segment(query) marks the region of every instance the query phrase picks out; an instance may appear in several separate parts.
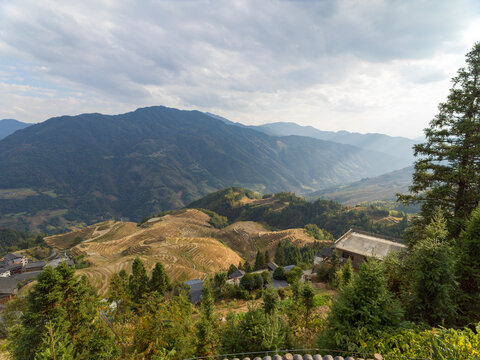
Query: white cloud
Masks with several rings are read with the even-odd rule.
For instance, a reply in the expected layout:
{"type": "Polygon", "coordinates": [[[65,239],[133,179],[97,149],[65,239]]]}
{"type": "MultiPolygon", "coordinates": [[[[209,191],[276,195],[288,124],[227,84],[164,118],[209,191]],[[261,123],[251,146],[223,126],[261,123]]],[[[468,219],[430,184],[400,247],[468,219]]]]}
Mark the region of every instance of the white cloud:
{"type": "Polygon", "coordinates": [[[26,121],[40,121],[51,116],[89,112],[117,113],[148,105],[163,105],[214,112],[236,121],[255,123],[278,121],[293,121],[327,130],[347,130],[417,136],[435,114],[436,106],[447,94],[449,82],[478,33],[480,9],[474,0],[470,1],[304,1],[148,1],[144,2],[21,0],[0,3],[0,59],[9,59],[8,63],[1,60],[0,117],[14,117],[26,121]],[[14,86],[31,86],[28,92],[14,86]],[[27,112],[15,111],[16,106],[27,112]]]}

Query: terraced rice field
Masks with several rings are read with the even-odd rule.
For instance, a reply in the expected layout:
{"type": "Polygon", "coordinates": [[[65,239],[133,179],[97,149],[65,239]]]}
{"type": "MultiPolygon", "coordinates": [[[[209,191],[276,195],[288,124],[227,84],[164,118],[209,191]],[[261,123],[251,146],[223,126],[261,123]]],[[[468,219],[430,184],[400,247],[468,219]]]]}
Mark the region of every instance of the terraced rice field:
{"type": "Polygon", "coordinates": [[[219,231],[208,224],[209,216],[197,210],[189,210],[183,213],[175,215],[167,215],[155,221],[139,227],[135,223],[105,222],[97,224],[76,232],[49,237],[45,240],[58,251],[70,249],[73,254],[84,254],[92,266],[78,271],[78,273],[86,275],[94,286],[98,289],[101,295],[106,294],[110,277],[114,273],[124,269],[129,273],[133,260],[138,256],[145,263],[147,270],[151,271],[157,262],[161,262],[172,279],[186,280],[204,277],[206,273],[211,273],[227,269],[232,264],[238,264],[243,259],[235,252],[213,237],[219,231]],[[79,237],[81,242],[76,244],[79,237]]]}
{"type": "Polygon", "coordinates": [[[230,247],[239,253],[246,259],[250,261],[254,261],[256,254],[258,250],[264,251],[267,250],[270,255],[274,255],[279,242],[289,239],[292,243],[300,246],[313,243],[315,239],[305,233],[305,229],[292,229],[277,231],[268,231],[265,227],[255,222],[246,221],[235,223],[219,231],[216,237],[221,240],[230,247]]]}
{"type": "Polygon", "coordinates": [[[107,221],[70,233],[52,236],[44,239],[58,251],[69,250],[73,255],[85,254],[86,259],[93,265],[88,268],[79,270],[78,274],[85,274],[103,296],[108,290],[108,283],[112,274],[124,269],[129,273],[133,260],[138,256],[145,263],[147,270],[151,271],[157,262],[161,262],[172,279],[187,280],[197,278],[203,278],[205,274],[225,270],[232,264],[238,265],[244,259],[253,261],[258,250],[267,251],[273,256],[280,241],[287,239],[298,245],[313,243],[314,239],[305,233],[304,229],[293,229],[271,232],[258,223],[248,221],[235,223],[221,230],[213,228],[209,223],[209,216],[193,208],[182,212],[153,219],[139,227],[136,223],[107,221]]]}

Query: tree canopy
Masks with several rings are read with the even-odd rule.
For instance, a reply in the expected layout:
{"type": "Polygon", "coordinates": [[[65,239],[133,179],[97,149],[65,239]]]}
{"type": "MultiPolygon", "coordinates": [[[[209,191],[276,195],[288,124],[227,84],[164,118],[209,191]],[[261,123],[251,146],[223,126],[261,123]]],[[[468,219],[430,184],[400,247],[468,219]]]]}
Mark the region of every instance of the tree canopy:
{"type": "Polygon", "coordinates": [[[416,158],[415,169],[413,176],[413,184],[410,188],[411,194],[400,195],[399,199],[405,203],[421,203],[422,225],[428,224],[435,209],[441,206],[446,212],[450,232],[454,235],[458,235],[465,220],[477,205],[480,199],[480,184],[478,180],[480,176],[480,43],[477,42],[466,56],[466,66],[459,69],[457,76],[452,79],[453,85],[446,101],[438,105],[438,113],[425,130],[426,142],[414,146],[416,158]]]}

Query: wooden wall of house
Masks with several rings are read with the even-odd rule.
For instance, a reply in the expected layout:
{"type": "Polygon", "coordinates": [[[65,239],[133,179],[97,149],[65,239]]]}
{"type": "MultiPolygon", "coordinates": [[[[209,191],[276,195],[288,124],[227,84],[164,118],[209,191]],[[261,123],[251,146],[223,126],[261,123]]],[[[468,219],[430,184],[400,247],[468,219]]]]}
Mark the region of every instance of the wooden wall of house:
{"type": "Polygon", "coordinates": [[[357,254],[352,253],[347,251],[342,250],[338,252],[341,259],[345,259],[345,261],[349,258],[350,258],[352,262],[352,266],[356,269],[359,269],[360,265],[366,258],[365,256],[357,254]]]}

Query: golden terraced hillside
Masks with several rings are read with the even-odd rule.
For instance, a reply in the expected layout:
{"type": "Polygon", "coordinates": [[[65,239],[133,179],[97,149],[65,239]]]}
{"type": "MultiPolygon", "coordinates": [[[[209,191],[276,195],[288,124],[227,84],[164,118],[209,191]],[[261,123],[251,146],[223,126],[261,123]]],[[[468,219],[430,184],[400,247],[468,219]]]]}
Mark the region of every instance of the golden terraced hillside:
{"type": "Polygon", "coordinates": [[[78,270],[78,274],[86,274],[102,295],[107,292],[109,279],[112,274],[123,269],[130,271],[133,260],[138,256],[145,264],[148,271],[152,270],[156,262],[162,262],[172,280],[185,280],[202,277],[206,274],[228,269],[231,264],[239,264],[243,259],[253,260],[257,250],[268,250],[272,256],[279,241],[287,238],[300,245],[315,241],[300,229],[269,232],[262,226],[254,222],[237,222],[219,231],[209,224],[210,217],[199,210],[191,209],[157,218],[152,218],[141,226],[131,222],[106,221],[72,232],[48,237],[44,240],[58,252],[69,250],[74,255],[85,254],[85,259],[91,263],[90,267],[78,270]]]}

